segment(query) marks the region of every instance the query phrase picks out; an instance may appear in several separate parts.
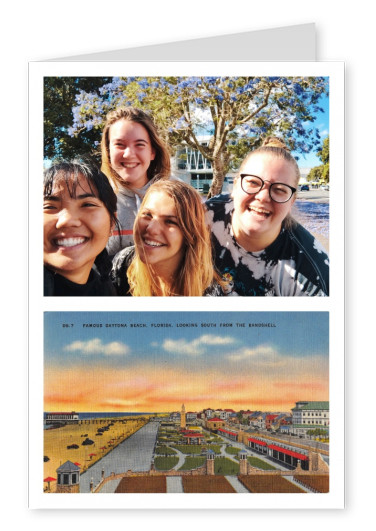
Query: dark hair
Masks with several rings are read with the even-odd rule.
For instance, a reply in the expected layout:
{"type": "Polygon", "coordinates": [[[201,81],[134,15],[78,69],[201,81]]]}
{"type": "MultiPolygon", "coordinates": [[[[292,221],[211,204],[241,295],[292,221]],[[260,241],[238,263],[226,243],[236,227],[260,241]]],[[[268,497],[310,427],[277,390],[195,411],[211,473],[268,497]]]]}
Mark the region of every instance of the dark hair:
{"type": "MultiPolygon", "coordinates": [[[[70,197],[75,198],[77,188],[79,185],[79,178],[82,177],[86,180],[91,192],[102,201],[108,212],[110,217],[111,225],[115,225],[120,230],[119,223],[116,216],[117,208],[117,197],[107,177],[93,160],[87,157],[83,157],[70,160],[63,160],[53,163],[49,168],[44,171],[43,194],[45,198],[52,194],[54,185],[59,182],[63,182],[68,190],[70,197]]],[[[106,248],[96,257],[95,264],[103,280],[106,278],[111,270],[111,262],[108,256],[106,248]]]]}

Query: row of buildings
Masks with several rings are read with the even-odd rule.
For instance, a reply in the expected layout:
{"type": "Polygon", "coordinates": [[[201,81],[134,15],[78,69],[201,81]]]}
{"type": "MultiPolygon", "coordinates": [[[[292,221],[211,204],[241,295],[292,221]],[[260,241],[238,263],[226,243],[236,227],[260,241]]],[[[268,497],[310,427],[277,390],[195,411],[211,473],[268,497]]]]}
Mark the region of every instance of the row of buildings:
{"type": "Polygon", "coordinates": [[[235,427],[247,426],[256,430],[267,430],[271,432],[290,434],[304,437],[310,434],[314,430],[320,430],[329,434],[329,401],[298,401],[289,413],[284,412],[274,413],[258,411],[244,410],[237,412],[232,409],[222,409],[206,408],[198,412],[194,412],[190,411],[186,412],[183,405],[182,412],[172,412],[169,419],[174,422],[181,422],[182,416],[184,416],[183,426],[185,427],[187,422],[199,424],[212,430],[235,427]]]}

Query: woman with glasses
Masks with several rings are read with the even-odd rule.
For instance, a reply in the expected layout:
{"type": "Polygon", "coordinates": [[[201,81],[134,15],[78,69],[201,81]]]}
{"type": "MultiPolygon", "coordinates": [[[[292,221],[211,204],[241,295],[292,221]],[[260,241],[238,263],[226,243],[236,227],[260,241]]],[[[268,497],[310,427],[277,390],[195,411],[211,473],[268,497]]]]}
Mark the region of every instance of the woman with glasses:
{"type": "Polygon", "coordinates": [[[231,196],[221,195],[207,201],[215,251],[215,264],[225,280],[232,286],[231,295],[256,296],[327,296],[329,292],[329,259],[321,244],[306,230],[291,217],[291,209],[295,200],[300,173],[296,161],[282,142],[274,137],[268,137],[260,148],[253,151],[245,158],[235,179],[231,196]]]}

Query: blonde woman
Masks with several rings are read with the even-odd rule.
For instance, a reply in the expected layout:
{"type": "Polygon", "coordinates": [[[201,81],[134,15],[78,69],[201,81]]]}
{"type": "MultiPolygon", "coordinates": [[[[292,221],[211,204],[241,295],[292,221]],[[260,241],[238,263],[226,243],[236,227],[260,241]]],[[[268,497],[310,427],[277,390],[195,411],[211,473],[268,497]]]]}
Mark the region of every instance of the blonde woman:
{"type": "Polygon", "coordinates": [[[161,138],[152,119],[145,111],[132,107],[125,107],[114,110],[107,115],[106,122],[102,135],[101,149],[102,161],[101,170],[109,179],[117,196],[117,209],[120,231],[114,231],[109,240],[107,248],[110,256],[114,256],[118,251],[125,247],[133,244],[133,226],[138,209],[147,190],[157,180],[170,178],[170,155],[167,147],[161,138]]]}
{"type": "Polygon", "coordinates": [[[215,265],[220,273],[232,286],[232,295],[258,296],[329,296],[329,258],[319,242],[291,217],[291,210],[296,197],[300,173],[296,161],[282,141],[274,137],[268,137],[260,148],[253,151],[245,158],[234,181],[234,187],[231,196],[221,195],[207,201],[215,254],[215,265]]]}
{"type": "Polygon", "coordinates": [[[213,267],[210,234],[205,217],[205,209],[200,196],[194,188],[184,182],[165,180],[153,184],[146,193],[135,221],[134,228],[135,246],[124,249],[115,256],[113,263],[112,279],[120,295],[145,296],[223,296],[220,280],[213,267]]]}

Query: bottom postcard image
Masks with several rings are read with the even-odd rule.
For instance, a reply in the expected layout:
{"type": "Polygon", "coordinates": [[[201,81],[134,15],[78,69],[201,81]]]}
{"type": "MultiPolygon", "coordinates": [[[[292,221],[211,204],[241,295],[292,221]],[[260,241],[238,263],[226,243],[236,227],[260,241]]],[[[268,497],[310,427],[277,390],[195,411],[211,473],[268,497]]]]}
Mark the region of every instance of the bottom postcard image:
{"type": "Polygon", "coordinates": [[[44,316],[44,355],[43,484],[39,485],[45,496],[56,493],[278,493],[321,494],[330,492],[329,444],[330,440],[329,373],[329,314],[325,312],[121,312],[46,312],[44,316]]]}

